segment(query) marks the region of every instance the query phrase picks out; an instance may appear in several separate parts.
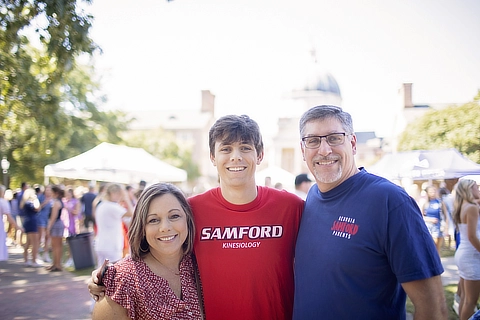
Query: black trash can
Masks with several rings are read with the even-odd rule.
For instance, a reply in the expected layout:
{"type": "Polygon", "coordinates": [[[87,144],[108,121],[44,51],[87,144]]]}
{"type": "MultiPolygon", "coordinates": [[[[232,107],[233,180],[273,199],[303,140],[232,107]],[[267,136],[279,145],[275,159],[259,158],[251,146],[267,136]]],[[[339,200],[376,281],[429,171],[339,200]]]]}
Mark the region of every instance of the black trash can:
{"type": "Polygon", "coordinates": [[[67,240],[76,270],[95,266],[95,261],[93,251],[93,233],[81,233],[74,236],[67,237],[67,240]]]}

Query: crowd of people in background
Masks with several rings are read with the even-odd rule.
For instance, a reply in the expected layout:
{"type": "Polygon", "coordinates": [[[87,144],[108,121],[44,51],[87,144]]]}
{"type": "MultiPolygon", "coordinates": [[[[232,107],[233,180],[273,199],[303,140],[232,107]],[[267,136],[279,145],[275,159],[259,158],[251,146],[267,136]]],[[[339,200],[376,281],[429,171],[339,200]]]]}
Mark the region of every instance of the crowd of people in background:
{"type": "MultiPolygon", "coordinates": [[[[64,243],[68,237],[73,237],[82,233],[93,233],[96,239],[99,230],[95,218],[95,211],[99,209],[100,215],[111,199],[112,195],[108,193],[109,188],[116,188],[122,195],[121,199],[116,200],[117,205],[128,210],[131,214],[139,196],[145,187],[145,182],[141,181],[137,187],[103,183],[99,185],[98,192],[96,183],[89,183],[87,187],[81,186],[49,185],[31,185],[24,181],[20,188],[11,190],[0,184],[0,261],[8,260],[8,246],[13,246],[24,249],[24,266],[38,268],[44,266],[51,272],[62,271],[66,267],[74,267],[73,257],[69,247],[65,250],[64,243]]],[[[129,254],[129,250],[127,234],[130,221],[128,217],[122,217],[118,232],[121,236],[120,258],[129,254]]],[[[100,216],[101,222],[105,220],[100,216]]]]}

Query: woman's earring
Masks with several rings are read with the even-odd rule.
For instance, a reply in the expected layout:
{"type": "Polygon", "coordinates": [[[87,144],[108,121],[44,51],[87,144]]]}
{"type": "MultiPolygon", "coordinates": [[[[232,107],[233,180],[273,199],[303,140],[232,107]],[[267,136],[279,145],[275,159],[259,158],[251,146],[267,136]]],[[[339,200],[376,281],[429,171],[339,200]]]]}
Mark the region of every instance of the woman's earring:
{"type": "Polygon", "coordinates": [[[149,247],[148,242],[147,242],[145,237],[144,237],[141,242],[140,245],[140,251],[144,253],[150,252],[149,251],[149,247]],[[142,246],[144,243],[144,247],[146,244],[146,248],[145,250],[142,246]]]}

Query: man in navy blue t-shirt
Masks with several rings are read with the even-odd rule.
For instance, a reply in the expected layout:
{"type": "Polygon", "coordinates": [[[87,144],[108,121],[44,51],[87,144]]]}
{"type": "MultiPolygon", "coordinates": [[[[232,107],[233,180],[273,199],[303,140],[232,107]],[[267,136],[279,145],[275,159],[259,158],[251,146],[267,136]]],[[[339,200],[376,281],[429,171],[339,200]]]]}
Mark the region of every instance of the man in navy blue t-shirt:
{"type": "Polygon", "coordinates": [[[406,319],[405,303],[407,294],[415,307],[415,319],[447,319],[447,311],[441,278],[443,268],[434,244],[415,201],[404,190],[385,179],[376,176],[356,167],[354,158],[357,146],[351,116],[337,106],[318,106],[307,111],[300,120],[301,146],[304,159],[316,182],[309,191],[297,239],[295,255],[295,273],[294,320],[323,319],[406,319]]]}

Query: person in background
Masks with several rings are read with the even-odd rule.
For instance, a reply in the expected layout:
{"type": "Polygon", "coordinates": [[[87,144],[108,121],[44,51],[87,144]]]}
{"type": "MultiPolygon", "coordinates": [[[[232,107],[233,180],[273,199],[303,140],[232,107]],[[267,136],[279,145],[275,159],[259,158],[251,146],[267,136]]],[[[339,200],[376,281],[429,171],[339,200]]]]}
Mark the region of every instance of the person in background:
{"type": "MultiPolygon", "coordinates": [[[[17,229],[15,225],[22,227],[21,220],[19,214],[19,199],[18,197],[19,191],[15,189],[12,193],[11,199],[9,200],[11,216],[15,222],[15,224],[9,223],[7,231],[7,236],[11,238],[11,243],[16,246],[21,246],[22,240],[23,228],[17,229]]],[[[10,191],[12,190],[7,190],[6,193],[10,191]]]]}
{"type": "Polygon", "coordinates": [[[138,199],[141,195],[141,194],[145,188],[146,186],[146,181],[142,180],[139,183],[138,189],[137,190],[134,195],[138,199]]]}
{"type": "MultiPolygon", "coordinates": [[[[454,197],[446,187],[447,186],[441,186],[439,190],[438,190],[441,201],[445,204],[445,207],[447,211],[448,226],[447,245],[450,250],[451,246],[452,235],[455,242],[455,250],[457,250],[460,243],[460,235],[453,220],[453,216],[452,215],[453,211],[453,207],[454,197]]],[[[459,306],[461,298],[460,297],[462,290],[463,282],[461,278],[460,278],[457,284],[457,290],[454,296],[452,307],[455,312],[459,315],[459,306]]]]}
{"type": "MultiPolygon", "coordinates": [[[[30,186],[27,182],[23,182],[22,181],[20,190],[17,194],[17,200],[18,207],[17,212],[18,210],[18,216],[20,219],[20,224],[23,227],[25,216],[24,210],[22,209],[20,205],[25,191],[26,190],[30,188],[30,186]]],[[[23,232],[21,232],[19,236],[20,240],[19,244],[23,246],[26,244],[23,242],[25,237],[23,232]]]]}
{"type": "Polygon", "coordinates": [[[448,233],[447,238],[448,240],[447,245],[449,249],[451,246],[452,235],[457,249],[460,242],[458,232],[455,227],[455,223],[453,221],[452,213],[453,209],[453,205],[454,197],[446,187],[442,185],[438,191],[440,199],[445,205],[447,212],[446,217],[448,221],[448,233]]]}
{"type": "Polygon", "coordinates": [[[459,246],[455,254],[455,261],[458,267],[460,278],[462,282],[460,295],[459,312],[460,320],[467,320],[474,314],[480,294],[480,218],[479,220],[480,209],[477,202],[480,197],[478,186],[474,180],[466,179],[461,179],[455,186],[455,194],[453,214],[452,215],[455,223],[460,233],[461,241],[459,246]]]}
{"type": "Polygon", "coordinates": [[[303,173],[298,175],[295,178],[295,194],[304,200],[305,200],[308,192],[312,184],[312,180],[309,178],[307,174],[303,173]]]}
{"type": "MultiPolygon", "coordinates": [[[[128,229],[130,225],[132,217],[123,217],[122,220],[122,230],[124,239],[123,252],[123,257],[126,257],[130,252],[130,250],[128,238],[128,229]]],[[[137,202],[132,200],[133,189],[132,187],[127,185],[126,187],[125,187],[128,199],[127,201],[130,201],[132,207],[134,210],[136,203],[137,202]]],[[[126,205],[125,201],[121,201],[120,204],[122,207],[127,208],[127,203],[126,205]]],[[[137,198],[133,195],[135,199],[137,198]]]]}
{"type": "Polygon", "coordinates": [[[264,186],[269,187],[273,187],[272,182],[272,180],[270,176],[266,176],[264,182],[264,186]]]}
{"type": "Polygon", "coordinates": [[[95,189],[95,185],[92,183],[90,183],[88,188],[88,192],[85,193],[81,198],[81,202],[83,210],[84,224],[84,228],[87,230],[94,230],[95,228],[95,220],[93,216],[93,202],[97,195],[96,196],[95,189]]]}
{"type": "Polygon", "coordinates": [[[52,265],[46,268],[50,271],[55,272],[62,271],[63,238],[65,229],[65,226],[61,218],[61,213],[64,207],[64,203],[62,200],[64,196],[64,191],[60,187],[55,185],[51,187],[52,195],[52,202],[51,209],[47,226],[47,233],[49,237],[51,242],[52,252],[52,265]]]}
{"type": "Polygon", "coordinates": [[[132,216],[132,208],[125,189],[118,184],[109,184],[106,188],[106,193],[102,200],[97,206],[95,210],[95,218],[97,226],[97,235],[95,241],[95,250],[97,257],[97,262],[99,267],[105,259],[115,262],[123,258],[124,237],[123,236],[122,218],[132,216]],[[121,200],[126,204],[126,208],[120,205],[121,200]]]}
{"type": "MultiPolygon", "coordinates": [[[[95,220],[95,214],[97,206],[101,203],[105,196],[106,192],[106,188],[107,184],[101,184],[99,188],[99,191],[92,203],[92,215],[95,220]]],[[[94,226],[94,230],[95,236],[97,233],[97,229],[96,222],[94,226]]]]}
{"type": "Polygon", "coordinates": [[[81,204],[79,200],[75,196],[73,188],[70,187],[66,189],[64,203],[66,209],[68,213],[68,221],[69,223],[68,228],[69,236],[73,236],[79,233],[79,220],[81,220],[81,204]]]}
{"type": "Polygon", "coordinates": [[[149,186],[144,190],[135,209],[129,232],[129,241],[132,255],[108,267],[103,280],[106,287],[106,297],[96,304],[91,319],[202,319],[201,302],[201,289],[198,282],[192,256],[194,236],[195,231],[192,212],[182,192],[175,185],[160,183],[149,186]]]}
{"type": "Polygon", "coordinates": [[[427,195],[427,201],[423,204],[422,208],[422,212],[424,216],[424,220],[431,235],[435,243],[437,251],[440,256],[442,245],[443,247],[444,234],[448,234],[448,220],[446,219],[447,211],[445,204],[438,198],[437,193],[437,189],[433,186],[430,185],[425,188],[425,191],[427,195]]]}
{"type": "Polygon", "coordinates": [[[434,244],[422,218],[418,205],[403,189],[387,180],[368,173],[365,169],[356,167],[354,156],[357,151],[357,141],[350,114],[335,106],[321,105],[310,109],[303,114],[300,121],[301,150],[307,165],[316,182],[309,190],[296,243],[295,258],[295,285],[294,320],[319,319],[406,319],[406,294],[415,306],[414,319],[447,319],[447,310],[441,278],[443,268],[434,244]]]}
{"type": "Polygon", "coordinates": [[[40,204],[37,197],[34,189],[28,187],[23,193],[22,198],[20,202],[20,208],[23,212],[24,215],[23,226],[26,236],[26,242],[24,246],[24,258],[25,266],[36,267],[42,266],[36,261],[38,253],[39,245],[40,239],[39,241],[38,226],[37,213],[40,207],[40,204]],[[28,262],[28,252],[31,247],[31,256],[32,262],[28,262]]]}
{"type": "Polygon", "coordinates": [[[130,185],[129,185],[125,187],[127,188],[126,189],[130,200],[133,208],[135,208],[136,205],[138,201],[138,198],[135,196],[136,192],[134,188],[130,185]]]}
{"type": "Polygon", "coordinates": [[[52,203],[52,195],[51,186],[39,186],[40,191],[36,193],[40,204],[40,210],[38,214],[38,226],[40,242],[40,252],[43,252],[42,260],[48,263],[52,261],[51,260],[49,254],[50,245],[49,242],[50,240],[46,231],[47,226],[49,217],[51,211],[52,203]]]}
{"type": "Polygon", "coordinates": [[[107,184],[101,184],[99,188],[99,191],[92,203],[92,214],[95,219],[95,214],[96,208],[102,201],[104,198],[105,197],[107,184]]]}
{"type": "Polygon", "coordinates": [[[26,182],[22,182],[21,185],[20,191],[18,192],[19,206],[20,209],[20,202],[23,196],[24,191],[30,188],[30,185],[26,182]]]}
{"type": "Polygon", "coordinates": [[[4,261],[8,260],[8,253],[6,241],[6,235],[5,228],[3,220],[4,216],[6,217],[8,223],[16,230],[21,230],[21,229],[11,215],[10,211],[10,206],[7,200],[4,198],[6,189],[4,185],[0,185],[0,261],[4,261]]]}
{"type": "MultiPolygon", "coordinates": [[[[68,236],[73,237],[79,233],[79,222],[81,219],[81,207],[80,202],[75,196],[73,188],[69,187],[66,189],[64,201],[64,206],[67,211],[68,215],[68,236]]],[[[72,254],[69,247],[68,253],[68,257],[65,265],[66,267],[70,267],[74,265],[72,254]]]]}

